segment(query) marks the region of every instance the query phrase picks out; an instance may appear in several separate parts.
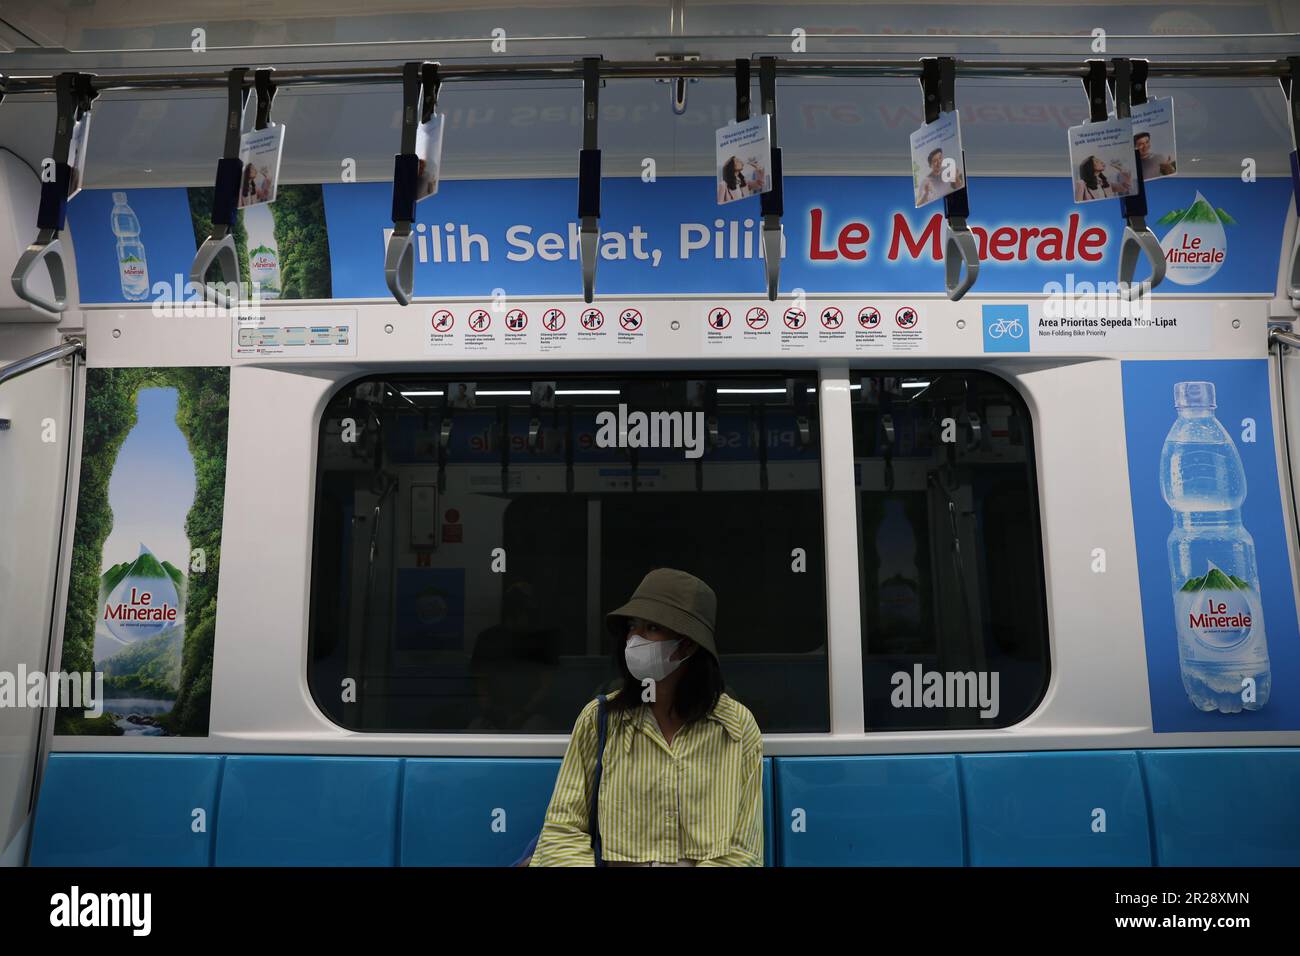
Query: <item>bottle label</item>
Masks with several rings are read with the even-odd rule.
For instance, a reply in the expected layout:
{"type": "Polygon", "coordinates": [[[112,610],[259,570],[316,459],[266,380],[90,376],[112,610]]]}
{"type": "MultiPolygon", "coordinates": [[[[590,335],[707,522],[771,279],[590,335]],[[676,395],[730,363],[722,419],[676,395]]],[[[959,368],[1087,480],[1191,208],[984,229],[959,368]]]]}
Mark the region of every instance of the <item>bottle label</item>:
{"type": "Polygon", "coordinates": [[[1246,581],[1212,566],[1207,575],[1187,580],[1175,596],[1176,616],[1185,651],[1193,658],[1214,659],[1219,652],[1236,648],[1249,639],[1260,618],[1260,606],[1257,591],[1246,581]]]}

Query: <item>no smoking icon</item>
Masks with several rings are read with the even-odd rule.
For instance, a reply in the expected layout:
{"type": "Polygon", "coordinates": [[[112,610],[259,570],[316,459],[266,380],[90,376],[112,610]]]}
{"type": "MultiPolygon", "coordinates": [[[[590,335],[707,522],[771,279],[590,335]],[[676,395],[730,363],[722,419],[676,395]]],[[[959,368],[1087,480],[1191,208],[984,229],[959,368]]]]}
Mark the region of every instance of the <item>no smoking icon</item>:
{"type": "Polygon", "coordinates": [[[769,321],[769,315],[767,311],[760,307],[750,308],[746,314],[745,319],[747,324],[751,329],[760,330],[766,328],[769,321]]]}
{"type": "Polygon", "coordinates": [[[731,316],[728,310],[724,308],[717,308],[710,311],[708,319],[709,328],[719,331],[724,330],[730,325],[731,320],[731,316]]]}
{"type": "Polygon", "coordinates": [[[896,322],[900,329],[909,330],[916,326],[919,320],[919,316],[915,309],[908,307],[903,307],[896,312],[896,322]]]}
{"type": "Polygon", "coordinates": [[[643,320],[642,314],[636,309],[627,309],[620,313],[619,319],[620,324],[625,331],[636,331],[641,328],[643,320]]]}
{"type": "Polygon", "coordinates": [[[862,328],[868,330],[874,330],[880,325],[881,319],[881,314],[878,309],[871,307],[865,307],[858,312],[857,320],[862,328]]]}
{"type": "Polygon", "coordinates": [[[782,317],[787,327],[797,330],[801,328],[806,324],[807,318],[806,314],[803,310],[795,308],[787,309],[782,317]]]}

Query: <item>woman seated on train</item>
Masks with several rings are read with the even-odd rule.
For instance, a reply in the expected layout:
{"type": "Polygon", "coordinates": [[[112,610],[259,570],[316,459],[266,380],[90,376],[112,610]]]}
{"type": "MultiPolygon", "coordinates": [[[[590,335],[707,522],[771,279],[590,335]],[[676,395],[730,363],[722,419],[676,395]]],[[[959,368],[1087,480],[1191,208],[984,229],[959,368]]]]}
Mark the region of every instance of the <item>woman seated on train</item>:
{"type": "Polygon", "coordinates": [[[717,597],[704,581],[679,570],[657,569],[647,574],[628,602],[608,615],[605,622],[619,643],[615,655],[623,684],[607,698],[607,728],[595,814],[597,840],[591,832],[593,784],[597,761],[599,699],[591,701],[578,716],[558,777],[530,866],[690,866],[763,866],[762,735],[750,711],[725,692],[714,637],[717,597]]]}

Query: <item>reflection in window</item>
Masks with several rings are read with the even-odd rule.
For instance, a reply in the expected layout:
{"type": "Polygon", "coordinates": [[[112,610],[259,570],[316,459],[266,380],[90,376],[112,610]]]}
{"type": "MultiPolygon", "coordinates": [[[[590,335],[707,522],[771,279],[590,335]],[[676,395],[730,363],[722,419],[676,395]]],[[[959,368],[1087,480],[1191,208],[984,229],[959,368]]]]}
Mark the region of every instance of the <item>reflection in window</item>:
{"type": "Polygon", "coordinates": [[[983,372],[934,372],[901,376],[855,375],[853,419],[859,526],[864,687],[867,730],[997,727],[1023,720],[1042,696],[1048,679],[1046,613],[1031,430],[1026,405],[1005,381],[983,372]]]}
{"type": "Polygon", "coordinates": [[[728,690],[751,709],[765,732],[829,730],[823,530],[816,378],[755,377],[505,380],[456,381],[406,375],[353,383],[331,399],[321,422],[311,604],[309,681],[319,706],[343,727],[375,731],[567,733],[584,703],[614,685],[613,646],[603,615],[626,600],[647,570],[676,567],[703,578],[719,595],[717,639],[728,690]],[[356,680],[356,701],[342,700],[338,689],[348,677],[356,680]]]}

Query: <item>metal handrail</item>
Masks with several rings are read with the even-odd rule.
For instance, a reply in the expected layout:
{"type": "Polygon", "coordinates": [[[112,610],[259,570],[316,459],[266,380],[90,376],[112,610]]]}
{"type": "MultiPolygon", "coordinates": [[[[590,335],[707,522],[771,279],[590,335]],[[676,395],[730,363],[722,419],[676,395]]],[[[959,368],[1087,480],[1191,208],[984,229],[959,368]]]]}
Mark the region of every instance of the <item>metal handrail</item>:
{"type": "Polygon", "coordinates": [[[0,385],[35,369],[73,355],[85,356],[85,341],[74,337],[67,340],[63,344],[37,353],[4,366],[0,368],[0,385]]]}
{"type": "MultiPolygon", "coordinates": [[[[776,74],[791,77],[919,77],[921,61],[916,57],[831,59],[776,57],[776,74]]],[[[581,58],[549,61],[528,60],[505,62],[496,59],[478,63],[443,63],[439,70],[443,80],[580,80],[584,72],[581,58]]],[[[1150,60],[1149,76],[1172,78],[1288,78],[1292,72],[1287,59],[1262,59],[1206,61],[1150,60]]],[[[735,60],[639,61],[601,61],[600,79],[732,77],[735,72],[735,60]]],[[[97,91],[224,89],[227,83],[226,72],[161,71],[153,73],[98,73],[94,84],[97,91]]],[[[957,59],[955,68],[961,77],[1018,77],[1083,78],[1088,73],[1085,64],[1062,57],[1054,60],[957,59]]],[[[299,85],[397,83],[402,79],[402,63],[389,66],[278,69],[275,76],[278,87],[299,85]]],[[[54,92],[54,76],[17,75],[6,77],[7,94],[54,92]]]]}
{"type": "Polygon", "coordinates": [[[1275,342],[1287,346],[1300,349],[1300,334],[1290,331],[1278,328],[1271,328],[1269,331],[1269,345],[1272,346],[1275,342]]]}

